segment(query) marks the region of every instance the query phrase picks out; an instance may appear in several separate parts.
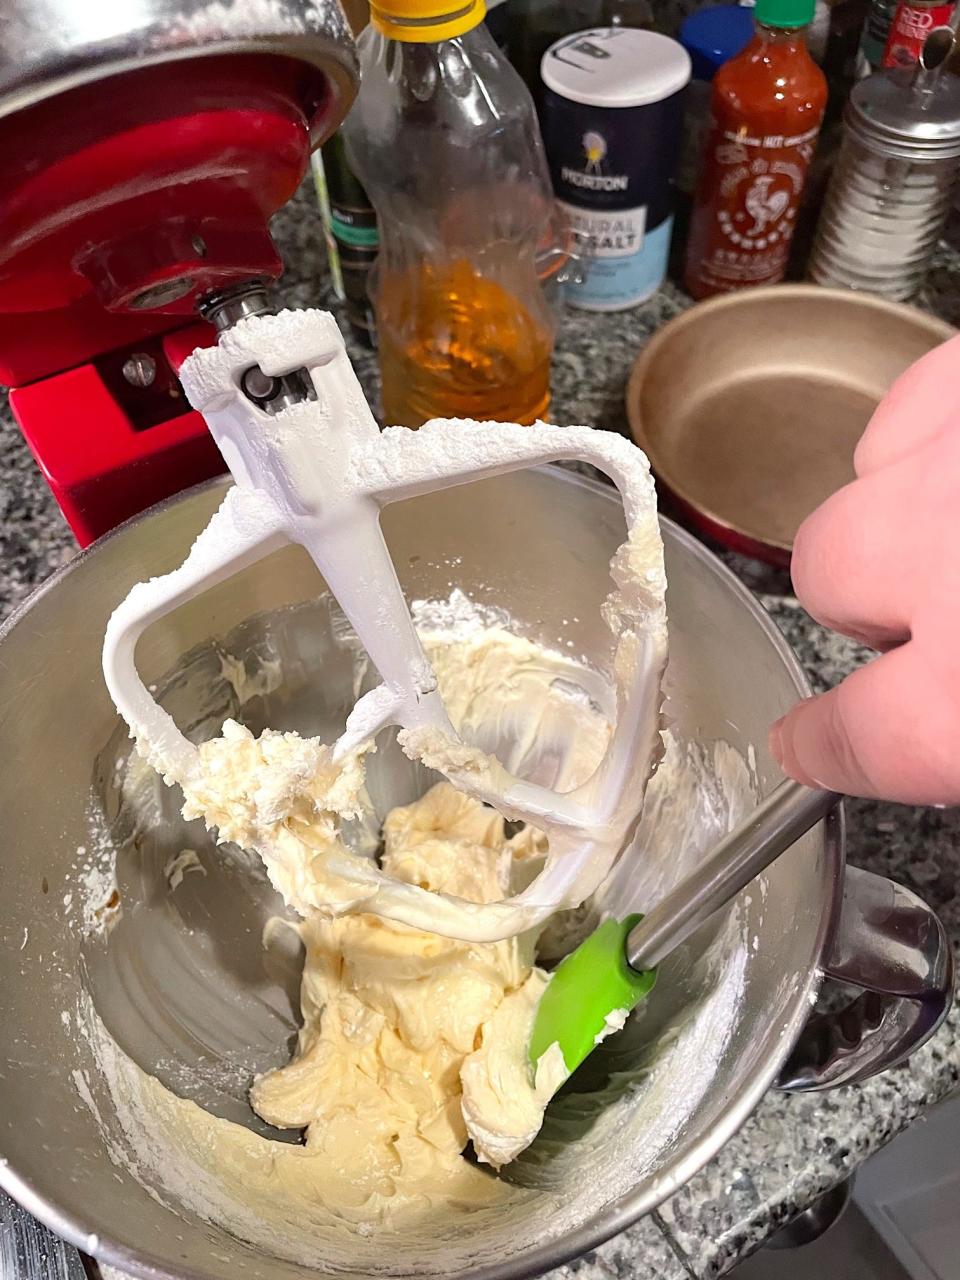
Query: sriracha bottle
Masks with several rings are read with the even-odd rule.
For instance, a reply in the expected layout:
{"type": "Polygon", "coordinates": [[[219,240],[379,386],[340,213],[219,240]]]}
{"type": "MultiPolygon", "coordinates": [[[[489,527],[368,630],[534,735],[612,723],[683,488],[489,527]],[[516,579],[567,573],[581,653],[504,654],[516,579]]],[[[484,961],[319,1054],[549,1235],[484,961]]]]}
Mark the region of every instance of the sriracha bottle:
{"type": "Polygon", "coordinates": [[[746,48],[717,71],[712,87],[711,124],[691,216],[684,281],[688,291],[697,299],[744,287],[773,284],[783,279],[799,205],[827,102],[827,83],[807,49],[803,30],[814,17],[815,0],[755,0],[755,34],[746,48]]]}

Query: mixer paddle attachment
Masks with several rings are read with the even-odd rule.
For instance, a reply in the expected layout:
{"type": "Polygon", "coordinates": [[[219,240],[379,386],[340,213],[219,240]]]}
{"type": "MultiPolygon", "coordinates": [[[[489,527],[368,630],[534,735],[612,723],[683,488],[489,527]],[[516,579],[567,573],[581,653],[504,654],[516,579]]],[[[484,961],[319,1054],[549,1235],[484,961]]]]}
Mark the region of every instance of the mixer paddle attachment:
{"type": "MultiPolygon", "coordinates": [[[[199,753],[152,697],[137,673],[134,649],[143,630],[180,605],[288,542],[308,550],[383,682],[358,700],[332,753],[334,762],[345,762],[387,726],[396,726],[405,753],[446,776],[455,787],[492,805],[509,819],[532,823],[548,836],[548,851],[541,873],[520,894],[481,905],[398,881],[350,854],[349,880],[366,882],[361,909],[418,928],[466,940],[494,942],[539,924],[560,908],[579,905],[598,887],[631,836],[660,747],[660,680],[666,658],[665,580],[654,489],[645,456],[625,438],[587,428],[434,420],[416,431],[396,427],[380,432],[360,388],[333,317],[317,310],[248,315],[220,334],[218,346],[193,352],[180,373],[189,401],[202,413],[236,483],[178,570],[133,588],[107,625],[103,661],[106,683],[140,750],[170,782],[188,783],[200,766],[199,753]],[[380,510],[390,502],[560,459],[583,459],[611,476],[623,498],[628,537],[611,563],[613,585],[603,615],[617,642],[613,665],[617,714],[607,751],[591,778],[564,795],[513,775],[491,756],[461,740],[447,714],[434,672],[420,644],[379,525],[380,510]]],[[[340,875],[337,854],[330,854],[325,874],[340,875]]]]}

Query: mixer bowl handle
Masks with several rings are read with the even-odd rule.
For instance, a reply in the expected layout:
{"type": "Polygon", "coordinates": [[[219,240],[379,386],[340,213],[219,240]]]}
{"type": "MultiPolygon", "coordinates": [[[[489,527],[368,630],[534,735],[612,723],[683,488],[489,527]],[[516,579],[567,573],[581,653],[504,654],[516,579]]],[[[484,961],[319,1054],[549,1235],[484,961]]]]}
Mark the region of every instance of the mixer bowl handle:
{"type": "Polygon", "coordinates": [[[289,541],[280,530],[275,509],[257,493],[234,486],[195,543],[183,565],[167,574],[135,586],[111,616],[105,635],[102,660],[104,677],[111,696],[128,726],[137,726],[138,750],[162,773],[180,780],[189,773],[198,749],[183,736],[170,715],[161,708],[138,675],[135,657],[137,642],[151,624],[289,541]]]}
{"type": "Polygon", "coordinates": [[[843,902],[838,926],[821,967],[824,976],[861,989],[862,993],[842,1009],[812,1014],[778,1078],[779,1088],[800,1092],[821,1090],[844,1084],[859,1083],[899,1063],[926,1042],[944,1021],[953,1000],[954,964],[950,942],[941,921],[918,895],[886,878],[860,869],[846,868],[843,902]]]}

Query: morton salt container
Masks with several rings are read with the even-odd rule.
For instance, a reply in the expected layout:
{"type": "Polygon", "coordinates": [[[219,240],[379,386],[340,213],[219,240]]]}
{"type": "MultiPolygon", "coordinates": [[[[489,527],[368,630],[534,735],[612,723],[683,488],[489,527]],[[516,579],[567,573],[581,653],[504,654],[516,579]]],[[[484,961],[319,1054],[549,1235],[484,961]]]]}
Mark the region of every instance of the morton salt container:
{"type": "Polygon", "coordinates": [[[942,27],[928,37],[916,69],[884,71],[862,81],[853,89],[846,112],[843,144],[821,216],[809,268],[810,278],[818,284],[841,286],[873,292],[894,300],[909,300],[919,289],[946,221],[957,182],[960,153],[960,81],[951,74],[939,74],[953,47],[953,32],[942,27]]]}
{"type": "Polygon", "coordinates": [[[581,32],[554,43],[542,58],[541,71],[544,87],[543,132],[555,191],[572,224],[582,268],[575,283],[568,284],[568,302],[579,308],[598,311],[619,310],[643,301],[655,292],[665,277],[673,219],[672,181],[681,145],[683,91],[691,75],[690,57],[678,42],[655,32],[612,26],[581,32]]]}

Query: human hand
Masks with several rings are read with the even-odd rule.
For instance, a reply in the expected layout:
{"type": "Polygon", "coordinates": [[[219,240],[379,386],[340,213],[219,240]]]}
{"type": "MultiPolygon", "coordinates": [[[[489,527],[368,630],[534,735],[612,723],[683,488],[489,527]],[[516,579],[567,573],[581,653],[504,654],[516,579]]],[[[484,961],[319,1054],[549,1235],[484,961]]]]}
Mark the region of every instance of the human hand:
{"type": "Polygon", "coordinates": [[[855,453],[856,480],[828,499],[803,523],[793,546],[792,579],[799,600],[817,621],[881,651],[883,655],[851,674],[831,692],[799,703],[771,729],[770,748],[786,772],[803,783],[854,795],[879,797],[911,804],[960,804],[960,336],[932,351],[903,374],[880,403],[855,453]]]}

